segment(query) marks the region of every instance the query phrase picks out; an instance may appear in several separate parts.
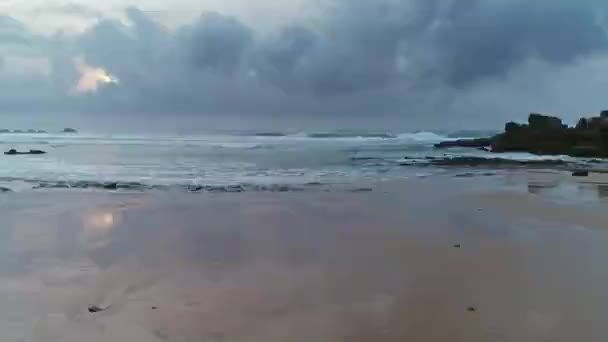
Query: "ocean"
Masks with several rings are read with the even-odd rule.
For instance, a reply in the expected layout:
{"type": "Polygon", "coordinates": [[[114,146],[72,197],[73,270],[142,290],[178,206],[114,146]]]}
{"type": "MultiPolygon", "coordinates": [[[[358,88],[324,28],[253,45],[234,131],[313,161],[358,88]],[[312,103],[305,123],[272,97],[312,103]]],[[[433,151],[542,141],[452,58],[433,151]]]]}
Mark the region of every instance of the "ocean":
{"type": "MultiPolygon", "coordinates": [[[[391,133],[386,132],[331,131],[327,132],[216,132],[192,136],[157,136],[149,135],[125,136],[90,134],[0,134],[0,143],[5,151],[12,149],[23,151],[38,149],[46,151],[45,155],[0,156],[0,186],[11,191],[54,189],[144,190],[177,188],[188,191],[280,191],[301,190],[317,186],[356,184],[362,181],[379,181],[399,178],[432,176],[471,166],[471,157],[476,165],[482,160],[495,161],[498,156],[503,161],[517,161],[511,166],[552,165],[594,162],[559,156],[536,156],[523,153],[498,155],[474,149],[435,150],[433,144],[450,139],[488,136],[496,132],[480,131],[391,133]],[[454,162],[446,165],[440,161],[464,159],[465,163],[454,162]]],[[[505,167],[504,163],[490,163],[485,168],[505,167]]]]}

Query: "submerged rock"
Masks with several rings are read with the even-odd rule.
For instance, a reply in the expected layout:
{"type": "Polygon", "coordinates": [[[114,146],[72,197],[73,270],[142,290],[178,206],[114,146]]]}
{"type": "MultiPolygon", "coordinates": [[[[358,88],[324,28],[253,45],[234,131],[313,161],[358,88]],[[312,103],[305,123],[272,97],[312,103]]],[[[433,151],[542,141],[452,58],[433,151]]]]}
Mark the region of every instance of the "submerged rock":
{"type": "Polygon", "coordinates": [[[66,128],[62,130],[62,133],[77,133],[78,131],[76,129],[70,128],[66,128]]]}
{"type": "Polygon", "coordinates": [[[499,158],[469,157],[455,157],[451,158],[439,158],[428,161],[430,165],[441,166],[466,166],[475,167],[479,166],[488,167],[522,167],[526,166],[528,167],[565,166],[569,164],[561,160],[518,160],[499,158]]]}

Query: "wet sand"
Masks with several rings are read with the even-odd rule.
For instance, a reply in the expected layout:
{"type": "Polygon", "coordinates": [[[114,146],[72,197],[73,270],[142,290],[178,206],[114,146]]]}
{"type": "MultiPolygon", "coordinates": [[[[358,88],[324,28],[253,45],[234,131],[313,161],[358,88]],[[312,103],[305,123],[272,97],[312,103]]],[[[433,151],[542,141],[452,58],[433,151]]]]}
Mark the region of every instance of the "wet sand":
{"type": "Polygon", "coordinates": [[[591,203],[586,196],[577,197],[567,189],[576,182],[557,176],[565,190],[560,198],[552,177],[545,175],[518,175],[511,177],[417,179],[374,186],[374,192],[336,192],[213,194],[153,193],[139,194],[64,192],[17,193],[0,195],[0,329],[3,341],[143,341],[467,341],[605,341],[608,334],[608,297],[605,293],[608,286],[608,201],[599,196],[591,203]],[[86,310],[93,304],[108,309],[94,314],[86,310]]]}

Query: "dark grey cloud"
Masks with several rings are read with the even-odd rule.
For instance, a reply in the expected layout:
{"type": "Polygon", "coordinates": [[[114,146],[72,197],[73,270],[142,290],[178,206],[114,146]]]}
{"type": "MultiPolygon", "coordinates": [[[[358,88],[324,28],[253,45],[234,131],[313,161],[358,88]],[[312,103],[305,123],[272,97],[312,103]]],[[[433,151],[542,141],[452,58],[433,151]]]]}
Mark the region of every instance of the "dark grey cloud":
{"type": "Polygon", "coordinates": [[[253,36],[252,31],[234,18],[226,17],[216,13],[205,13],[190,27],[183,29],[180,33],[180,37],[187,48],[187,52],[191,63],[198,68],[208,68],[228,72],[232,72],[240,65],[243,54],[249,46],[253,36]]]}
{"type": "MultiPolygon", "coordinates": [[[[174,30],[166,28],[140,9],[132,7],[126,10],[129,26],[117,20],[103,19],[78,37],[56,36],[46,39],[42,45],[52,62],[54,72],[46,98],[53,98],[53,106],[99,112],[124,111],[202,114],[234,113],[239,115],[269,113],[377,117],[384,115],[414,116],[418,113],[440,112],[446,116],[456,111],[479,110],[475,105],[466,106],[464,100],[495,89],[507,98],[519,91],[513,83],[529,77],[531,82],[542,73],[558,73],[603,57],[608,50],[608,41],[603,18],[607,6],[600,0],[334,0],[325,8],[321,17],[310,20],[304,19],[264,37],[237,19],[217,13],[204,13],[193,22],[174,30]],[[78,74],[72,59],[81,55],[89,65],[103,67],[120,79],[120,85],[105,88],[95,94],[68,96],[65,90],[76,82],[78,74]],[[530,70],[531,63],[539,67],[530,70]]],[[[24,33],[22,25],[9,17],[0,17],[0,44],[4,36],[15,38],[24,33]]],[[[0,94],[0,103],[8,100],[0,94]]]]}
{"type": "Polygon", "coordinates": [[[608,44],[605,29],[598,25],[596,15],[598,8],[591,3],[572,1],[534,1],[513,0],[509,1],[478,1],[473,6],[471,1],[467,10],[460,9],[446,18],[431,35],[433,55],[437,59],[433,68],[444,79],[454,85],[468,84],[485,77],[503,76],[518,64],[533,57],[557,64],[570,64],[577,58],[607,50],[608,44]]]}

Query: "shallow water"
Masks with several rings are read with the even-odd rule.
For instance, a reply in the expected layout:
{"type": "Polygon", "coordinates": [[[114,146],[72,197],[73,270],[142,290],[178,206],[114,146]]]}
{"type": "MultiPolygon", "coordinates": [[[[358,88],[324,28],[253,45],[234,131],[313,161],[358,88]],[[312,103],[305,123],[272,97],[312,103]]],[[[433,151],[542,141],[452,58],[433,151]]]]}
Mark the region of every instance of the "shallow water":
{"type": "MultiPolygon", "coordinates": [[[[424,174],[442,174],[442,167],[429,167],[430,158],[446,158],[468,156],[484,158],[497,157],[481,151],[460,149],[439,151],[433,149],[433,144],[447,138],[449,134],[441,135],[429,132],[409,133],[404,134],[340,132],[283,134],[277,132],[263,133],[230,132],[187,137],[78,135],[44,134],[0,134],[1,145],[7,150],[13,148],[20,150],[43,149],[49,154],[36,156],[0,156],[0,185],[16,191],[54,188],[95,189],[116,188],[113,183],[122,184],[119,188],[140,190],[174,187],[244,185],[256,190],[259,186],[280,186],[297,187],[311,183],[334,184],[351,184],[363,181],[399,179],[424,174]]],[[[500,157],[517,160],[568,159],[563,157],[541,157],[522,154],[507,154],[500,157]]]]}

